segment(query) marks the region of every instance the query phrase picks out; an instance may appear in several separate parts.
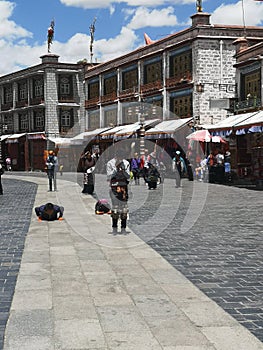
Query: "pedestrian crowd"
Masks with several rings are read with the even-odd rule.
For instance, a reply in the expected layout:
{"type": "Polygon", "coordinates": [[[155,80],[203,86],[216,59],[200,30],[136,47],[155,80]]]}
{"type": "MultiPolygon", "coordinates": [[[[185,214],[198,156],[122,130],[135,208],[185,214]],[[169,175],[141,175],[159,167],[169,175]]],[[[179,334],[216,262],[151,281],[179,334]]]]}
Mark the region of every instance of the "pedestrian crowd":
{"type": "MultiPolygon", "coordinates": [[[[140,181],[147,185],[149,190],[156,190],[158,184],[163,182],[168,171],[172,174],[175,180],[175,188],[181,188],[181,180],[184,176],[190,181],[196,180],[222,183],[231,174],[230,159],[230,152],[228,151],[224,154],[219,150],[214,151],[202,159],[197,159],[194,168],[192,159],[187,157],[185,153],[179,148],[173,150],[172,156],[165,157],[163,148],[158,154],[156,143],[151,153],[147,149],[139,156],[138,152],[134,152],[131,157],[127,159],[127,154],[123,153],[123,150],[117,148],[113,157],[107,161],[106,166],[107,180],[109,184],[109,195],[111,204],[105,199],[101,199],[96,203],[95,212],[97,214],[107,213],[111,215],[112,221],[112,230],[115,235],[118,231],[118,226],[120,222],[121,233],[126,233],[128,214],[129,184],[140,185],[140,181]]],[[[89,149],[85,149],[79,160],[78,171],[83,173],[83,186],[82,193],[92,195],[94,191],[95,179],[94,171],[100,156],[98,151],[93,152],[89,149]]],[[[57,191],[57,171],[63,176],[63,165],[59,165],[58,158],[53,150],[49,150],[46,162],[46,167],[49,191],[57,191]]],[[[52,203],[46,203],[34,208],[39,221],[45,220],[49,221],[62,220],[64,209],[63,207],[52,203]]],[[[3,192],[1,177],[4,172],[4,168],[0,163],[0,196],[3,192]]],[[[8,159],[6,170],[11,170],[11,164],[8,159]]]]}

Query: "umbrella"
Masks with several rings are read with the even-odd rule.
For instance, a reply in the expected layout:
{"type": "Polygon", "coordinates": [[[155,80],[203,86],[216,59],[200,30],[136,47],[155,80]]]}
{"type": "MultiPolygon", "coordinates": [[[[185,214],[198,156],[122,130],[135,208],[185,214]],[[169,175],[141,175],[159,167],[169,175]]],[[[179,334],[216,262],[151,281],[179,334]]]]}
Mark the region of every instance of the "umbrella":
{"type": "Polygon", "coordinates": [[[226,139],[225,141],[221,136],[212,136],[211,141],[214,143],[227,143],[226,139]]]}
{"type": "Polygon", "coordinates": [[[186,137],[189,140],[204,142],[210,142],[211,140],[211,135],[208,130],[198,130],[194,132],[186,137]]]}

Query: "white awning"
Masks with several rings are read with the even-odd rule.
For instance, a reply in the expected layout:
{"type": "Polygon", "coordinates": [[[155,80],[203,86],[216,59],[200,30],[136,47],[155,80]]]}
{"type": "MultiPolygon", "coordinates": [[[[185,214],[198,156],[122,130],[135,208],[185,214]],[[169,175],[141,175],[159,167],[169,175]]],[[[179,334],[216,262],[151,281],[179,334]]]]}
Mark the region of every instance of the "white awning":
{"type": "Polygon", "coordinates": [[[44,132],[37,132],[33,133],[29,133],[27,134],[28,140],[38,139],[42,139],[44,140],[46,139],[45,134],[44,132]]]}
{"type": "Polygon", "coordinates": [[[55,143],[56,146],[63,146],[70,145],[72,139],[70,138],[53,137],[48,137],[48,140],[54,143],[55,143]]]}
{"type": "Polygon", "coordinates": [[[87,141],[107,130],[111,129],[111,127],[107,127],[103,128],[99,128],[94,130],[84,132],[77,135],[71,139],[72,143],[75,144],[81,144],[85,141],[87,141]]]}
{"type": "Polygon", "coordinates": [[[120,126],[117,126],[110,129],[100,134],[101,139],[107,139],[113,137],[113,135],[117,132],[121,130],[126,126],[124,125],[120,126]]]}
{"type": "Polygon", "coordinates": [[[148,138],[155,135],[159,134],[172,134],[189,123],[194,118],[181,118],[183,119],[167,120],[166,120],[158,124],[153,128],[145,132],[145,136],[148,138]]]}
{"type": "Polygon", "coordinates": [[[1,142],[5,140],[12,135],[1,135],[0,138],[0,142],[1,142]]]}
{"type": "Polygon", "coordinates": [[[26,133],[22,133],[18,134],[13,134],[7,138],[6,142],[9,143],[18,143],[18,138],[19,138],[26,135],[26,133]]]}
{"type": "Polygon", "coordinates": [[[212,131],[229,130],[230,130],[238,124],[242,122],[244,122],[254,115],[258,113],[259,112],[252,112],[248,113],[235,115],[233,115],[213,125],[207,126],[207,129],[212,131]]]}
{"type": "Polygon", "coordinates": [[[263,111],[260,111],[255,114],[255,113],[250,117],[238,123],[234,126],[235,129],[244,128],[248,128],[254,126],[263,126],[263,111]]]}
{"type": "MultiPolygon", "coordinates": [[[[132,135],[141,128],[141,124],[140,122],[136,122],[136,123],[125,125],[124,128],[114,134],[117,139],[120,138],[120,139],[123,138],[128,137],[132,135]]],[[[161,120],[158,119],[155,119],[151,120],[145,120],[144,123],[144,127],[146,128],[156,124],[161,120]]]]}

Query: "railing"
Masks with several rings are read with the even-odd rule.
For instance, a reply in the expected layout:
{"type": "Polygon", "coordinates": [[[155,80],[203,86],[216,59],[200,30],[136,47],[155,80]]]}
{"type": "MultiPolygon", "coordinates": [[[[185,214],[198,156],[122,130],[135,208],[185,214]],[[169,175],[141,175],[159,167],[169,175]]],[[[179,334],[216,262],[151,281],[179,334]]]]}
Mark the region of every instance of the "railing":
{"type": "Polygon", "coordinates": [[[16,105],[15,103],[16,108],[27,107],[28,105],[28,101],[27,100],[23,100],[21,101],[16,101],[16,105]]]}
{"type": "Polygon", "coordinates": [[[74,103],[77,102],[73,99],[75,98],[70,98],[60,97],[58,101],[60,102],[58,103],[74,103]]]}
{"type": "Polygon", "coordinates": [[[121,98],[134,97],[137,92],[138,95],[138,88],[137,86],[135,87],[123,90],[119,92],[119,98],[121,98]]]}
{"type": "Polygon", "coordinates": [[[250,98],[243,101],[239,101],[235,103],[234,108],[235,111],[239,111],[250,110],[257,109],[262,106],[261,99],[259,98],[250,98]]]}
{"type": "Polygon", "coordinates": [[[85,108],[87,108],[95,106],[99,103],[99,97],[97,97],[87,100],[85,100],[85,108]]]}
{"type": "Polygon", "coordinates": [[[176,77],[166,78],[166,79],[165,83],[166,87],[171,87],[175,86],[179,84],[186,84],[192,82],[192,74],[190,72],[186,72],[183,76],[184,77],[176,77]]]}
{"type": "Polygon", "coordinates": [[[163,86],[162,81],[158,80],[157,81],[146,84],[141,85],[140,87],[141,93],[145,93],[159,90],[163,88],[163,86]]]}
{"type": "Polygon", "coordinates": [[[101,96],[101,103],[104,103],[114,101],[117,97],[116,91],[114,91],[114,92],[107,94],[103,96],[101,96]]]}
{"type": "Polygon", "coordinates": [[[2,104],[1,106],[1,110],[4,111],[6,111],[12,109],[13,105],[13,103],[5,103],[7,104],[2,104]]]}
{"type": "Polygon", "coordinates": [[[31,98],[30,100],[30,104],[32,105],[36,105],[44,103],[44,98],[42,97],[37,97],[35,98],[31,98]]]}

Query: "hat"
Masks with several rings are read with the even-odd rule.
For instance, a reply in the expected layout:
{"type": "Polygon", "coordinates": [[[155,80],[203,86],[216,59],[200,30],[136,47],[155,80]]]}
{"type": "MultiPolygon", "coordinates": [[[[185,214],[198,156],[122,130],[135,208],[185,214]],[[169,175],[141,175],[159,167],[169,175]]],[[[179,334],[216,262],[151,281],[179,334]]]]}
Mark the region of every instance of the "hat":
{"type": "Polygon", "coordinates": [[[51,149],[49,152],[50,155],[53,155],[53,151],[51,149]]]}
{"type": "Polygon", "coordinates": [[[181,153],[181,152],[177,150],[176,153],[178,155],[182,154],[181,153]]]}

